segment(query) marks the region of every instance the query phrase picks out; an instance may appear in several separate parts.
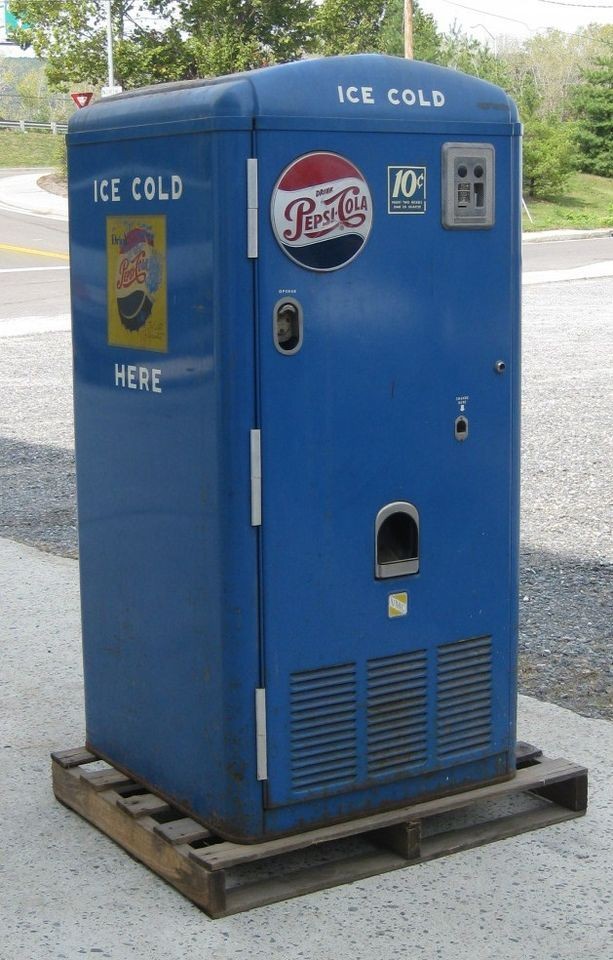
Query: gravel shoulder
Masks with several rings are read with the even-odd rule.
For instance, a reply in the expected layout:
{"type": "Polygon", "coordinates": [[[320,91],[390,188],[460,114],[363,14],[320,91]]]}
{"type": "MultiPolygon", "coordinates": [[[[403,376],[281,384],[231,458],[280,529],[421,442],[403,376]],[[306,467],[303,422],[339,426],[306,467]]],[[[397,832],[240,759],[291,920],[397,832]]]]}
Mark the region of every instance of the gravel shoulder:
{"type": "Polygon", "coordinates": [[[520,689],[524,693],[571,708],[587,716],[613,718],[612,652],[613,592],[612,516],[613,494],[613,440],[609,421],[613,406],[613,279],[534,286],[524,290],[522,437],[522,497],[520,631],[520,689]]]}
{"type": "MultiPolygon", "coordinates": [[[[586,716],[613,719],[612,649],[613,573],[611,506],[613,502],[613,439],[610,428],[613,393],[610,359],[613,355],[613,278],[529,287],[524,293],[521,592],[520,597],[520,692],[573,709],[586,716]]],[[[0,535],[66,557],[77,557],[71,381],[71,350],[69,333],[3,338],[0,359],[0,535]]]]}

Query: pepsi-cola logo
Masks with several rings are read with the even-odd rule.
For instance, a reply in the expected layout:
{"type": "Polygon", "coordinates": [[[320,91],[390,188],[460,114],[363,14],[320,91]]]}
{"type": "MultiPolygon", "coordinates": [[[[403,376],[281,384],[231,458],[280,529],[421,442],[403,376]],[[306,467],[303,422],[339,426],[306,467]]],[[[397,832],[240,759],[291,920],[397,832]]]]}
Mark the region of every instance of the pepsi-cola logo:
{"type": "Polygon", "coordinates": [[[124,328],[132,332],[140,330],[148,320],[153,308],[156,293],[161,283],[163,266],[155,245],[153,233],[145,224],[131,229],[121,240],[119,256],[117,260],[115,281],[116,301],[120,319],[124,328]]]}
{"type": "Polygon", "coordinates": [[[274,234],[283,251],[294,261],[305,268],[318,271],[331,271],[346,265],[355,258],[364,246],[372,227],[372,198],[364,176],[354,164],[339,155],[328,152],[312,152],[294,161],[283,171],[273,191],[271,205],[271,215],[274,234]]]}

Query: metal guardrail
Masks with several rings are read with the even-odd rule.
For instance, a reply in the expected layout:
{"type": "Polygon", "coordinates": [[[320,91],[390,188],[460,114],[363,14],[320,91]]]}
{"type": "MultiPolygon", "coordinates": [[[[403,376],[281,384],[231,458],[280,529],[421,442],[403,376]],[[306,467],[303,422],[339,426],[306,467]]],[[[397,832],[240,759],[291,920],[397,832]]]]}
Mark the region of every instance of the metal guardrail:
{"type": "Polygon", "coordinates": [[[15,129],[24,132],[34,130],[49,130],[54,134],[67,132],[68,124],[52,121],[47,123],[35,121],[21,120],[0,120],[0,128],[15,129]]]}

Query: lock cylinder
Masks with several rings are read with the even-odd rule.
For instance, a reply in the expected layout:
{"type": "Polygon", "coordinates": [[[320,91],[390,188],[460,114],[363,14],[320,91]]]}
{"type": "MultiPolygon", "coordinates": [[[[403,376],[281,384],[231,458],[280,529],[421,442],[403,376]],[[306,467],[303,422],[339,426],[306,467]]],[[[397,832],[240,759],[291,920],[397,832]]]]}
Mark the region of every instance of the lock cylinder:
{"type": "Polygon", "coordinates": [[[289,297],[278,300],[273,310],[273,339],[276,349],[283,354],[293,354],[299,351],[302,344],[303,329],[302,318],[302,308],[298,301],[289,297]]]}

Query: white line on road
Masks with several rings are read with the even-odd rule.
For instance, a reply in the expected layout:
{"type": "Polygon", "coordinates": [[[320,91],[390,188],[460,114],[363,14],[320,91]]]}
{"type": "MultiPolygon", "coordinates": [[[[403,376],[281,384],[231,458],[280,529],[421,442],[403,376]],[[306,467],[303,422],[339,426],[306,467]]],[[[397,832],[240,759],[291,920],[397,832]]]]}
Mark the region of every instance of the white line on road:
{"type": "Polygon", "coordinates": [[[0,274],[11,273],[36,272],[47,271],[69,270],[69,265],[63,266],[36,267],[10,268],[0,268],[0,274]]]}
{"type": "Polygon", "coordinates": [[[71,330],[70,314],[65,314],[53,317],[45,317],[35,316],[0,319],[0,338],[30,335],[54,332],[63,332],[71,330]]]}

